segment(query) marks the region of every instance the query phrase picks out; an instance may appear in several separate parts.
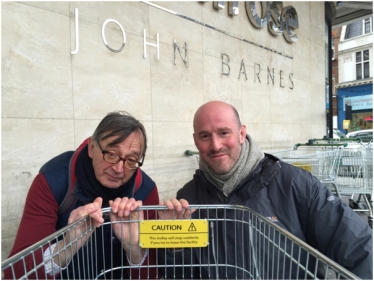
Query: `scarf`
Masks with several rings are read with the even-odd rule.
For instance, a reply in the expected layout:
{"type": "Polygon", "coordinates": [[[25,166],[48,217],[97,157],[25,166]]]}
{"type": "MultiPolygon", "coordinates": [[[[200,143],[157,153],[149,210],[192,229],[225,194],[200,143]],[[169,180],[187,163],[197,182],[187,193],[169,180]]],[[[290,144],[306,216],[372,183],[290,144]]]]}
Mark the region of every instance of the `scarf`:
{"type": "Polygon", "coordinates": [[[204,173],[207,179],[221,190],[226,197],[231,193],[234,189],[257,165],[264,157],[264,154],[261,149],[247,133],[245,142],[242,145],[240,155],[238,160],[231,170],[227,174],[219,175],[210,170],[200,156],[199,167],[204,173]]]}
{"type": "Polygon", "coordinates": [[[93,202],[97,197],[101,197],[103,199],[103,203],[102,207],[109,206],[109,200],[113,200],[119,197],[119,198],[128,197],[128,198],[133,197],[133,190],[135,183],[135,178],[137,171],[132,175],[128,182],[124,184],[117,188],[108,188],[102,185],[96,178],[95,173],[93,167],[92,160],[88,154],[88,144],[82,150],[78,156],[76,162],[75,173],[77,178],[78,188],[75,192],[79,200],[83,201],[85,204],[93,202]]]}

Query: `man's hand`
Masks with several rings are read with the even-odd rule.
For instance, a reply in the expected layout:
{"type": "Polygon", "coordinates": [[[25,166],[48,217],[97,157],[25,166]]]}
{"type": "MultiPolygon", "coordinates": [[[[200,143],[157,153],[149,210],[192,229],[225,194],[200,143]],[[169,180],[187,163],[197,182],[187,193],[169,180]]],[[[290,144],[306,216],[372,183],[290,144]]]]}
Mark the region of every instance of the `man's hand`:
{"type": "Polygon", "coordinates": [[[129,220],[143,220],[143,211],[136,210],[137,207],[142,206],[142,201],[137,201],[133,198],[124,197],[115,199],[114,201],[110,200],[109,203],[112,209],[110,216],[111,222],[120,221],[112,224],[113,230],[116,236],[123,244],[128,245],[139,245],[139,227],[137,222],[129,222],[129,220]]]}
{"type": "Polygon", "coordinates": [[[189,209],[189,204],[187,200],[183,199],[178,200],[174,198],[171,198],[173,199],[162,201],[161,200],[159,205],[163,205],[167,207],[167,210],[159,210],[158,213],[158,218],[163,220],[176,219],[190,219],[192,213],[196,210],[193,210],[189,209]]]}
{"type": "Polygon", "coordinates": [[[64,240],[60,241],[54,249],[54,253],[61,249],[60,254],[54,257],[55,263],[61,267],[65,267],[72,258],[76,253],[84,244],[94,231],[94,227],[99,227],[104,221],[101,208],[102,206],[102,198],[99,197],[94,200],[94,202],[80,207],[72,211],[70,215],[68,220],[68,224],[75,222],[87,216],[90,216],[85,220],[71,228],[65,235],[64,240]]]}
{"type": "Polygon", "coordinates": [[[124,197],[115,199],[114,201],[110,200],[109,203],[112,209],[110,214],[110,218],[113,224],[112,225],[113,230],[117,238],[121,241],[124,248],[130,260],[133,264],[137,264],[141,262],[146,250],[139,247],[139,224],[137,221],[144,219],[143,211],[135,210],[140,206],[142,206],[142,201],[137,201],[133,198],[124,197]],[[133,220],[133,223],[128,221],[133,220]]]}
{"type": "Polygon", "coordinates": [[[68,224],[70,224],[88,215],[92,220],[93,226],[98,227],[104,222],[104,220],[102,216],[102,211],[101,209],[102,205],[102,201],[103,201],[101,197],[99,197],[95,199],[93,203],[88,204],[78,208],[72,211],[70,215],[68,220],[68,224]]]}

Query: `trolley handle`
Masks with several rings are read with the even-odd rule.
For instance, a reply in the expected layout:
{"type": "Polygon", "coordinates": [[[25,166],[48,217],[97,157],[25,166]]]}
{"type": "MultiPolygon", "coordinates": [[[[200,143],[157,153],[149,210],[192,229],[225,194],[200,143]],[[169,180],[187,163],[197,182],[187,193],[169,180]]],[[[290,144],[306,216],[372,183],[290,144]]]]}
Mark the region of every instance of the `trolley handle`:
{"type": "Polygon", "coordinates": [[[188,156],[193,156],[194,154],[198,155],[200,153],[198,151],[186,150],[184,154],[188,156]]]}
{"type": "Polygon", "coordinates": [[[348,145],[348,143],[323,143],[325,144],[314,143],[309,141],[309,142],[304,144],[298,143],[295,145],[295,149],[296,149],[301,146],[311,146],[318,147],[316,146],[323,147],[342,147],[340,146],[347,147],[348,145]]]}
{"type": "Polygon", "coordinates": [[[342,138],[339,140],[346,141],[356,141],[360,143],[364,141],[359,137],[356,138],[342,138]]]}
{"type": "Polygon", "coordinates": [[[353,142],[356,141],[361,144],[362,140],[361,138],[330,138],[324,137],[321,139],[309,139],[308,143],[312,143],[311,144],[317,141],[329,141],[333,142],[340,141],[349,141],[353,142]]]}

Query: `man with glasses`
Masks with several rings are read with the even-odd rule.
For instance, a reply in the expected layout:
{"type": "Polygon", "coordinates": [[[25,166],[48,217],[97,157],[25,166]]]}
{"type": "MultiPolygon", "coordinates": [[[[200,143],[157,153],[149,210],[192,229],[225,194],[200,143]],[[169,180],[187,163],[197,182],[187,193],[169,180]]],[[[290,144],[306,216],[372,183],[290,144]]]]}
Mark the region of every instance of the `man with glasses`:
{"type": "MultiPolygon", "coordinates": [[[[135,269],[121,272],[119,276],[110,274],[105,278],[128,278],[155,279],[159,277],[155,268],[140,269],[143,264],[155,264],[155,253],[139,247],[138,228],[131,228],[127,222],[104,225],[102,231],[95,231],[96,238],[114,247],[99,247],[90,237],[94,229],[104,223],[102,208],[111,206],[111,212],[108,221],[135,219],[156,219],[155,210],[146,213],[134,211],[139,205],[159,205],[158,191],[154,182],[140,168],[144,161],[147,145],[146,133],[142,124],[126,112],[111,112],[100,122],[93,135],[84,142],[75,152],[71,151],[65,152],[49,161],[42,167],[33,182],[28,193],[22,218],[10,256],[14,255],[69,224],[77,221],[88,215],[91,219],[81,224],[76,224],[76,228],[62,239],[52,245],[47,245],[40,251],[35,253],[36,265],[44,262],[44,266],[38,269],[36,275],[28,278],[48,279],[57,277],[64,279],[91,279],[95,278],[91,271],[93,267],[96,275],[117,266],[130,265],[135,269]],[[78,243],[67,246],[77,238],[78,243]],[[115,264],[127,259],[126,264],[115,264]]],[[[24,264],[20,262],[15,266],[16,277],[25,274],[24,264]]],[[[35,267],[33,261],[26,260],[26,273],[35,267]]],[[[5,278],[10,277],[12,273],[5,271],[5,278]]]]}

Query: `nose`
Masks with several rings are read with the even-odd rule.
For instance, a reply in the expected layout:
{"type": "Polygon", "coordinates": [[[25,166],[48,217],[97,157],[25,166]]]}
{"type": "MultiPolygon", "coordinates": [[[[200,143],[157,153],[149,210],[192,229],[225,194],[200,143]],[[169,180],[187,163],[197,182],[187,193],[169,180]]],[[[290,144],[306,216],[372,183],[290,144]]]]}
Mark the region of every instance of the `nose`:
{"type": "Polygon", "coordinates": [[[222,144],[220,139],[214,134],[213,134],[211,138],[211,142],[210,147],[211,145],[211,150],[216,151],[216,152],[220,150],[222,148],[222,144]]]}
{"type": "Polygon", "coordinates": [[[112,165],[112,169],[117,173],[122,173],[124,170],[124,162],[125,161],[121,160],[117,163],[112,165]]]}

